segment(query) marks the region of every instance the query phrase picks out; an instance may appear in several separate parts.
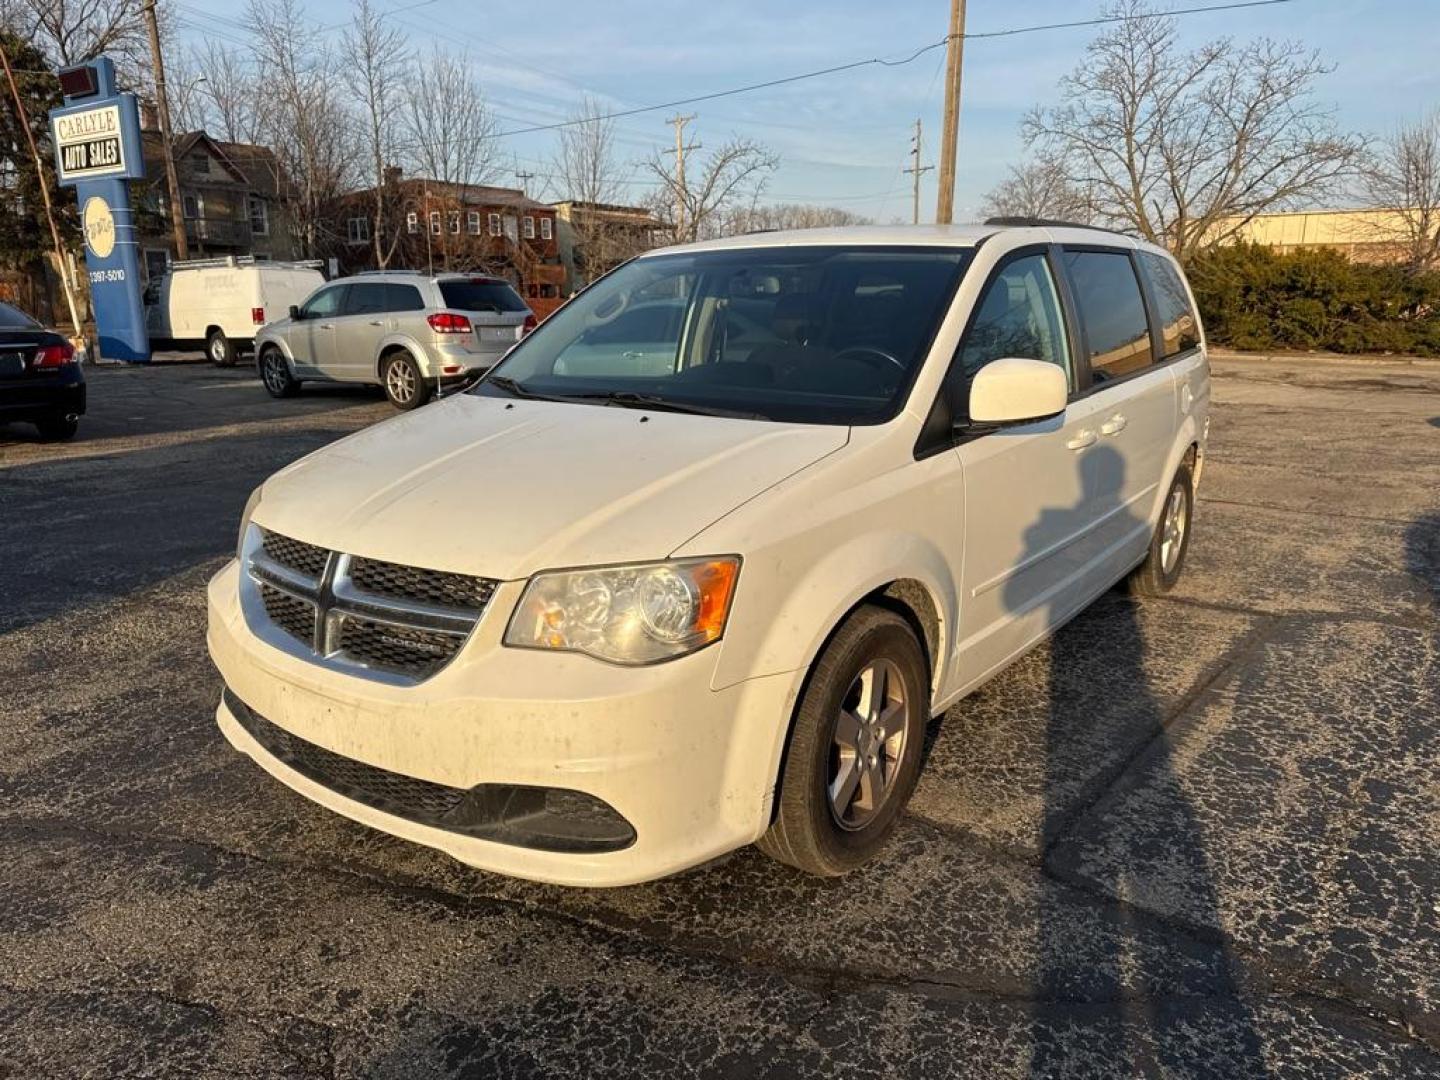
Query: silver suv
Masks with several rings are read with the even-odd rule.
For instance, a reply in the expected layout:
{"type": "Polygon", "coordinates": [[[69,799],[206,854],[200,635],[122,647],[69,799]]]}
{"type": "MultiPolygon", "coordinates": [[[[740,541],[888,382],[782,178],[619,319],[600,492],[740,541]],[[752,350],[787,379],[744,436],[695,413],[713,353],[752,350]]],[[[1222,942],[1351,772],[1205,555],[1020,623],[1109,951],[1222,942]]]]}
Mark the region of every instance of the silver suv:
{"type": "Polygon", "coordinates": [[[254,338],[258,370],[268,392],[277,398],[295,395],[304,380],[368,383],[383,386],[391,402],[402,411],[417,408],[439,389],[487,371],[536,323],[535,316],[511,285],[502,278],[468,274],[422,275],[412,271],[367,272],[327,283],[289,311],[289,317],[265,326],[254,338]]]}

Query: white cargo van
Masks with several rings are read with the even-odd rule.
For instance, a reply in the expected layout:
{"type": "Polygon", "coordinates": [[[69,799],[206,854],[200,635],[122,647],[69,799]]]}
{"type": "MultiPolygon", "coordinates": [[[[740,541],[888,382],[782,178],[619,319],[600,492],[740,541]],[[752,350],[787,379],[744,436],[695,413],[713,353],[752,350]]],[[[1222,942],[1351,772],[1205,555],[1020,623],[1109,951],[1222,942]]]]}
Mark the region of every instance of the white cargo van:
{"type": "Polygon", "coordinates": [[[203,348],[217,365],[228,366],[235,362],[238,352],[251,350],[255,334],[265,323],[285,317],[292,305],[299,305],[326,280],[320,272],[321,262],[273,262],[230,256],[222,258],[189,260],[174,263],[164,276],[150,284],[145,296],[147,328],[152,348],[203,348]]]}

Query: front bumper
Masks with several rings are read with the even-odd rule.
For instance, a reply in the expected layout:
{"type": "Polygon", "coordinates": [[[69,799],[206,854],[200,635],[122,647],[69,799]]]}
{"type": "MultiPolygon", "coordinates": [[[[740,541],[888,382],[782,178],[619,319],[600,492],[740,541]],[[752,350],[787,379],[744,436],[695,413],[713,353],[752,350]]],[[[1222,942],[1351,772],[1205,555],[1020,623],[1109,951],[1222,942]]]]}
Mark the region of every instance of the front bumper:
{"type": "Polygon", "coordinates": [[[778,750],[790,715],[796,680],[791,674],[752,679],[717,692],[709,688],[718,653],[714,648],[652,667],[622,668],[577,655],[502,648],[498,642],[523,582],[502,583],[468,642],[453,662],[420,685],[394,686],[329,669],[279,650],[253,635],[239,607],[238,563],[232,562],[210,581],[208,640],[211,654],[232,696],[272,724],[317,747],[387,772],[461,790],[492,784],[567,790],[600,799],[634,828],[634,842],[617,851],[555,851],[492,840],[393,814],[313,779],[265,748],[223,700],[216,714],[220,728],[232,744],[300,794],[367,825],[433,847],[477,868],[566,885],[619,885],[650,880],[700,863],[756,839],[768,826],[778,750]]]}

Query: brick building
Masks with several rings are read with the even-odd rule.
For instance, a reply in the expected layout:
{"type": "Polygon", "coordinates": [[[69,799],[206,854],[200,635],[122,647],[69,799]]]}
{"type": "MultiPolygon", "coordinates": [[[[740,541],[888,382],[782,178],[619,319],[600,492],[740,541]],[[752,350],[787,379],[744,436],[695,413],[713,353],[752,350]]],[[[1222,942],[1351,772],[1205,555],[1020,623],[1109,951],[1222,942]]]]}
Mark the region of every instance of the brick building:
{"type": "MultiPolygon", "coordinates": [[[[420,178],[396,178],[385,190],[387,236],[380,238],[389,269],[415,269],[423,272],[476,271],[508,278],[537,314],[544,318],[561,303],[566,270],[561,263],[555,208],[528,198],[521,190],[501,187],[451,184],[420,178]]],[[[371,188],[349,194],[343,202],[336,230],[344,240],[339,256],[343,273],[376,268],[375,245],[372,235],[375,191],[371,188]]]]}

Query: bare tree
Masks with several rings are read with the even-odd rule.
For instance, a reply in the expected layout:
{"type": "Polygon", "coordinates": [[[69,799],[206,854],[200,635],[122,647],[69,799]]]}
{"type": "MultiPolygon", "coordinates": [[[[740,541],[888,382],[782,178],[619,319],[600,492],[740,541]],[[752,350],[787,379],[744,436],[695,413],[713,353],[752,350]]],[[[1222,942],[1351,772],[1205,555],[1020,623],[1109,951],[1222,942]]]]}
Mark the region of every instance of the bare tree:
{"type": "MultiPolygon", "coordinates": [[[[77,63],[105,53],[117,59],[124,77],[132,81],[142,78],[150,69],[149,46],[143,14],[144,0],[9,0],[0,7],[0,19],[20,36],[30,41],[52,60],[62,66],[77,63]]],[[[157,14],[165,31],[167,10],[161,7],[157,14]]]]}
{"type": "Polygon", "coordinates": [[[747,203],[757,204],[768,176],[779,164],[779,158],[763,145],[742,137],[734,137],[708,156],[698,171],[699,181],[692,184],[688,177],[682,183],[674,166],[658,153],[647,165],[662,187],[653,209],[680,243],[722,234],[727,215],[747,203]],[[676,221],[677,210],[682,208],[682,220],[676,221]]]}
{"type": "MultiPolygon", "coordinates": [[[[401,113],[407,159],[424,178],[436,181],[447,207],[464,202],[469,188],[491,183],[501,170],[496,147],[497,122],[465,56],[450,53],[437,45],[419,66],[421,73],[405,84],[401,113]]],[[[476,253],[468,250],[481,241],[469,241],[446,220],[439,235],[440,254],[447,270],[462,262],[472,262],[476,253]]],[[[517,263],[523,265],[526,255],[518,237],[505,236],[517,263]]],[[[443,213],[461,213],[457,206],[443,213]]]]}
{"type": "Polygon", "coordinates": [[[227,47],[214,41],[208,41],[203,49],[197,48],[191,52],[190,65],[201,80],[197,88],[203,100],[202,112],[205,126],[209,133],[228,142],[255,143],[262,134],[266,96],[261,94],[253,66],[249,58],[238,49],[227,47]]]}
{"type": "Polygon", "coordinates": [[[1364,185],[1373,206],[1394,212],[1399,222],[1399,240],[1404,246],[1406,267],[1418,271],[1440,265],[1440,109],[1436,109],[1416,121],[1402,126],[1378,144],[1365,170],[1364,185]]]}
{"type": "Polygon", "coordinates": [[[571,126],[559,129],[557,149],[551,163],[552,187],[561,198],[590,206],[571,216],[570,223],[575,232],[576,258],[587,278],[595,278],[649,247],[651,228],[636,225],[632,216],[606,210],[623,202],[623,187],[634,167],[621,164],[615,146],[615,124],[599,101],[588,96],[570,116],[571,126]]]}
{"type": "Polygon", "coordinates": [[[343,33],[344,63],[342,70],[346,86],[360,105],[363,122],[363,135],[373,189],[371,236],[376,267],[385,270],[400,238],[400,229],[387,230],[386,225],[396,199],[390,166],[394,154],[397,112],[401,98],[402,80],[412,60],[402,31],[386,24],[369,0],[357,0],[351,26],[343,33]]]}
{"type": "Polygon", "coordinates": [[[987,217],[1016,217],[1049,218],[1090,224],[1095,214],[1089,197],[1080,187],[1068,179],[1063,169],[1056,162],[1034,161],[1018,166],[1011,166],[1008,177],[985,195],[982,204],[982,213],[987,217]]]}
{"type": "Polygon", "coordinates": [[[727,215],[723,232],[727,235],[737,235],[762,231],[782,231],[798,229],[839,227],[872,224],[871,219],[840,208],[809,204],[767,204],[737,207],[727,215]]]}
{"type": "Polygon", "coordinates": [[[1176,43],[1176,20],[1155,12],[1144,0],[1123,0],[1106,11],[1123,19],[1089,43],[1086,60],[1060,83],[1062,104],[1033,110],[1022,126],[1028,144],[1094,199],[1098,218],[1170,247],[1183,261],[1208,245],[1233,237],[1257,215],[1325,197],[1353,177],[1364,142],[1337,130],[1332,109],[1311,99],[1316,77],[1330,70],[1317,55],[1295,44],[1259,39],[1242,45],[1224,38],[1185,53],[1176,43]]]}
{"type": "Polygon", "coordinates": [[[166,86],[173,130],[175,134],[197,130],[208,129],[210,113],[208,96],[205,91],[205,78],[197,65],[193,54],[172,53],[166,62],[167,73],[166,86]]]}
{"type": "Polygon", "coordinates": [[[298,0],[251,0],[247,15],[254,38],[254,59],[263,133],[276,153],[281,174],[275,178],[278,189],[289,185],[294,195],[288,202],[292,230],[306,257],[316,257],[338,239],[328,231],[339,199],[353,178],[356,153],[352,122],[345,110],[335,72],[335,59],[320,31],[306,21],[298,0]]]}

